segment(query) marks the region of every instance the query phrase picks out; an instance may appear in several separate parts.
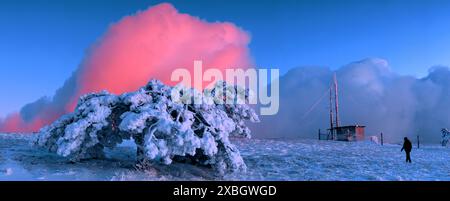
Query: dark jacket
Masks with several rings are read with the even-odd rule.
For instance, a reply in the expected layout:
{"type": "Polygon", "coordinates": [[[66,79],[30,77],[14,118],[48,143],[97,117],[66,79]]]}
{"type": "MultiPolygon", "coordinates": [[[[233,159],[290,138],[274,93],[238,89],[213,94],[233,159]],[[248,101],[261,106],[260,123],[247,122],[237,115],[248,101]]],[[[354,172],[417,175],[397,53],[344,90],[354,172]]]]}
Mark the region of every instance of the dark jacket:
{"type": "Polygon", "coordinates": [[[410,141],[407,139],[405,139],[403,146],[401,150],[401,151],[405,150],[405,152],[411,152],[412,148],[412,144],[411,141],[410,141]]]}

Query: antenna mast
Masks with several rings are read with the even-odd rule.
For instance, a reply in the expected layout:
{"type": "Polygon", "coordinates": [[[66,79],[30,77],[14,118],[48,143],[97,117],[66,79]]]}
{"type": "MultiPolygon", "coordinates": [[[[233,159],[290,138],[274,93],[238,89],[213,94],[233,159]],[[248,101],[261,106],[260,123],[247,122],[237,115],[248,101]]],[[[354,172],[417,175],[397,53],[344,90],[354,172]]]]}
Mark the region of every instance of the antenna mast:
{"type": "Polygon", "coordinates": [[[330,129],[331,137],[334,141],[334,133],[333,116],[333,110],[332,93],[332,88],[330,85],[329,91],[330,95],[329,98],[330,114],[329,112],[330,117],[329,115],[330,121],[330,129]]]}
{"type": "Polygon", "coordinates": [[[336,75],[336,73],[334,73],[333,80],[334,78],[334,83],[335,99],[335,113],[336,111],[335,117],[335,121],[336,127],[339,127],[339,110],[338,93],[338,85],[336,75]]]}

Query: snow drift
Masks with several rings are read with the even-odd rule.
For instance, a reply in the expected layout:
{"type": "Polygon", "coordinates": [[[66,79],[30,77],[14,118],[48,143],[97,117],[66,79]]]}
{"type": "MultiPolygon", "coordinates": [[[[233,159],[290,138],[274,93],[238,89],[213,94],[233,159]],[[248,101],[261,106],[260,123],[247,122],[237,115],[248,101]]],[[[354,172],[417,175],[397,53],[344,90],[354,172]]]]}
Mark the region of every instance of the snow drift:
{"type": "MultiPolygon", "coordinates": [[[[352,63],[335,70],[339,84],[340,119],[342,125],[351,124],[366,125],[366,136],[378,135],[383,132],[385,142],[400,142],[406,136],[413,140],[420,134],[421,141],[429,143],[441,143],[441,128],[450,127],[450,68],[437,66],[430,69],[428,76],[419,79],[411,76],[403,76],[392,72],[387,60],[372,58],[352,63]]],[[[323,95],[330,85],[334,71],[323,67],[299,67],[290,71],[280,78],[280,109],[278,114],[273,116],[262,116],[261,121],[253,130],[257,133],[257,137],[263,137],[278,138],[282,137],[293,138],[308,138],[317,139],[318,129],[325,129],[329,127],[328,94],[323,95]],[[326,97],[309,112],[314,104],[323,96],[326,97]]]]}
{"type": "Polygon", "coordinates": [[[253,109],[244,104],[235,103],[231,104],[222,104],[229,99],[236,100],[242,98],[248,101],[249,93],[241,88],[229,85],[223,82],[217,82],[216,87],[212,89],[205,89],[205,93],[200,93],[193,89],[166,86],[157,80],[152,80],[145,86],[134,92],[127,93],[117,96],[104,91],[100,93],[93,93],[82,96],[74,112],[63,116],[52,124],[41,129],[35,144],[75,161],[84,159],[104,157],[103,152],[104,147],[113,148],[124,140],[132,138],[137,146],[137,159],[142,162],[147,160],[170,164],[175,161],[211,166],[221,174],[245,169],[245,164],[238,151],[229,141],[229,136],[250,137],[250,131],[245,124],[246,119],[253,122],[260,121],[253,109]],[[202,99],[201,103],[190,101],[194,99],[202,99]],[[173,99],[175,93],[183,99],[173,99]],[[244,91],[244,96],[237,95],[244,91]]]}
{"type": "Polygon", "coordinates": [[[218,22],[210,23],[193,16],[178,12],[171,4],[161,3],[148,9],[126,17],[111,25],[107,32],[90,48],[80,66],[56,93],[52,98],[45,97],[24,106],[19,113],[10,115],[0,122],[0,132],[25,132],[36,131],[44,125],[52,122],[60,116],[73,111],[79,97],[85,93],[98,92],[105,89],[112,93],[117,94],[135,90],[144,85],[151,79],[158,79],[172,86],[176,84],[170,82],[170,76],[172,71],[177,68],[193,69],[193,60],[202,60],[205,68],[216,68],[222,71],[226,68],[248,68],[252,63],[249,54],[248,45],[250,38],[246,32],[231,23],[225,22],[218,22]]]}

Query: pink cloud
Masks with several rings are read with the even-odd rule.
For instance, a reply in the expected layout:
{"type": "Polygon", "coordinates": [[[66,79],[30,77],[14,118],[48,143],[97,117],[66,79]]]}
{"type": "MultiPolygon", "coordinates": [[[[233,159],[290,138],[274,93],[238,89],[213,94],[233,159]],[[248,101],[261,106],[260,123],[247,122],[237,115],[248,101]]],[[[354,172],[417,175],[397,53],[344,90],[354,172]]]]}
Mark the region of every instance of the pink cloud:
{"type": "Polygon", "coordinates": [[[59,115],[48,116],[44,114],[50,111],[56,114],[62,114],[73,111],[79,96],[86,93],[100,91],[105,89],[116,94],[134,90],[146,84],[150,79],[155,78],[172,85],[177,83],[170,82],[170,77],[173,70],[177,68],[193,69],[193,60],[203,60],[203,69],[214,68],[222,69],[236,67],[245,68],[253,65],[249,53],[248,45],[250,38],[246,32],[231,23],[225,22],[217,22],[211,23],[190,15],[178,12],[171,4],[165,3],[151,7],[146,10],[138,12],[134,15],[127,16],[111,26],[101,39],[91,47],[89,52],[75,75],[75,90],[70,92],[70,98],[54,98],[53,102],[46,106],[36,114],[32,121],[26,123],[18,114],[13,118],[15,122],[23,122],[11,124],[7,118],[0,126],[0,131],[24,131],[37,130],[44,125],[53,122],[59,115]],[[64,105],[64,107],[52,107],[52,105],[64,105]],[[61,103],[54,100],[66,100],[61,103]]]}

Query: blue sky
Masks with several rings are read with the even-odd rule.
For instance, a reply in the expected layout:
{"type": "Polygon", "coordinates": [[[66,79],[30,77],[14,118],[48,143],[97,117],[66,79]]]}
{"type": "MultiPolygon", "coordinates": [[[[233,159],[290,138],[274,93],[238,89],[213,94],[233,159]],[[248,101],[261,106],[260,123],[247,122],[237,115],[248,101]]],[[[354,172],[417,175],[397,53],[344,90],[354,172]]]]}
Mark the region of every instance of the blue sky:
{"type": "MultiPolygon", "coordinates": [[[[328,66],[334,69],[353,61],[369,57],[380,57],[388,60],[393,70],[399,73],[421,77],[426,75],[428,68],[434,65],[450,65],[450,1],[444,0],[322,0],[296,1],[284,0],[212,1],[200,0],[182,1],[169,1],[181,12],[200,17],[209,21],[230,21],[241,27],[250,33],[252,38],[250,49],[257,66],[266,68],[273,67],[280,68],[283,73],[296,66],[313,65],[328,66]]],[[[25,104],[31,102],[44,95],[52,96],[77,67],[82,59],[87,48],[103,34],[111,23],[118,21],[125,16],[163,1],[137,0],[63,0],[1,0],[0,5],[0,73],[0,117],[12,111],[17,111],[25,104]]]]}

